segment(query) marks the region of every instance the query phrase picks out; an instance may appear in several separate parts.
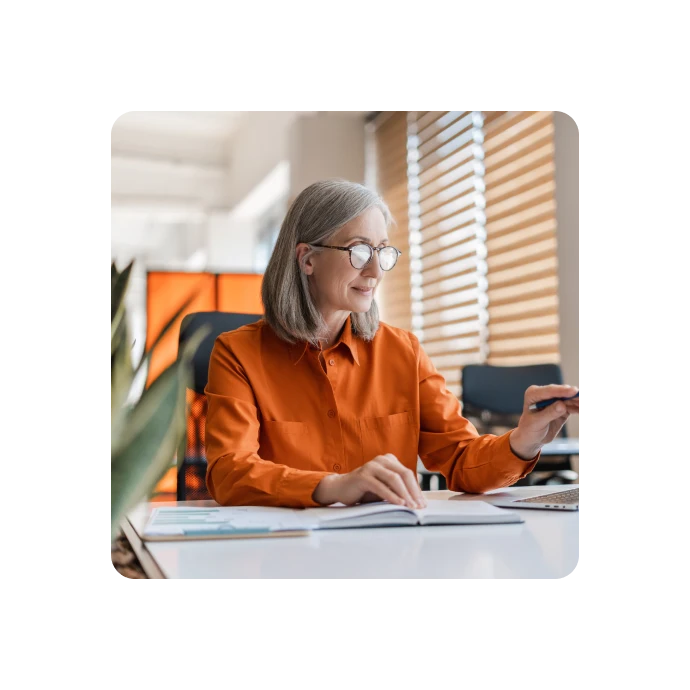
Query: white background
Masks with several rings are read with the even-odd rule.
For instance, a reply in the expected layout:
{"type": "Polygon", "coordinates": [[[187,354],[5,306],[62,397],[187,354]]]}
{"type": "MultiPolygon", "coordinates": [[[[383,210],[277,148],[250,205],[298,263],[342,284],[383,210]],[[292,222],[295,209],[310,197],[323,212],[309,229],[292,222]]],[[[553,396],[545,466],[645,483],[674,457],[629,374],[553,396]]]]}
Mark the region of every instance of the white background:
{"type": "Polygon", "coordinates": [[[5,392],[3,521],[5,670],[14,687],[245,688],[304,687],[354,688],[510,687],[674,687],[682,683],[687,639],[686,513],[683,489],[687,480],[687,243],[688,133],[685,115],[685,27],[678,4],[660,1],[651,6],[607,3],[267,3],[260,4],[140,2],[15,4],[3,12],[4,103],[2,121],[5,392]],[[585,403],[580,427],[581,459],[588,479],[583,488],[579,567],[565,579],[544,581],[138,581],[121,578],[111,566],[107,537],[109,526],[107,314],[110,241],[110,127],[121,113],[132,110],[383,110],[444,109],[462,108],[560,110],[572,115],[580,130],[581,381],[585,403]]]}

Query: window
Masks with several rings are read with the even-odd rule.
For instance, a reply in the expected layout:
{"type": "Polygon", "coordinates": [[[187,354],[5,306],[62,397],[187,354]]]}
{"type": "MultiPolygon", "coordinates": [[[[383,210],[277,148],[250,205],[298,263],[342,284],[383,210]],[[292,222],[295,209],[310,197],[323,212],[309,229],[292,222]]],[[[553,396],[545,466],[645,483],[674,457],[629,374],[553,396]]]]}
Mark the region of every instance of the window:
{"type": "Polygon", "coordinates": [[[380,113],[374,122],[376,150],[376,186],[390,207],[397,224],[392,241],[408,258],[381,283],[380,298],[382,319],[395,326],[413,330],[452,391],[460,396],[460,369],[468,363],[517,364],[559,361],[553,126],[552,112],[451,111],[380,113]]]}

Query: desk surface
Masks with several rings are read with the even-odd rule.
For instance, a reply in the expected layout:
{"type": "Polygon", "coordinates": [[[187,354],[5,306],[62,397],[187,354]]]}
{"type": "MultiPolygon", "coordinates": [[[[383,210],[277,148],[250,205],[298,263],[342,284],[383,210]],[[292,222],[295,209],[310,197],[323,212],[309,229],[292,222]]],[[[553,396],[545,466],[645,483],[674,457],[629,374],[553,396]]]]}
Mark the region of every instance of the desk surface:
{"type": "MultiPolygon", "coordinates": [[[[561,578],[573,571],[578,561],[578,512],[523,509],[519,511],[526,523],[495,525],[367,528],[315,531],[304,537],[259,539],[146,543],[143,547],[138,537],[152,507],[177,503],[142,503],[128,515],[125,531],[149,576],[173,578],[561,578]]],[[[447,491],[425,492],[426,498],[455,500],[486,500],[507,495],[529,496],[563,490],[564,486],[542,486],[538,487],[513,487],[478,496],[447,491]]],[[[186,501],[183,505],[192,506],[217,505],[212,501],[186,501]]]]}

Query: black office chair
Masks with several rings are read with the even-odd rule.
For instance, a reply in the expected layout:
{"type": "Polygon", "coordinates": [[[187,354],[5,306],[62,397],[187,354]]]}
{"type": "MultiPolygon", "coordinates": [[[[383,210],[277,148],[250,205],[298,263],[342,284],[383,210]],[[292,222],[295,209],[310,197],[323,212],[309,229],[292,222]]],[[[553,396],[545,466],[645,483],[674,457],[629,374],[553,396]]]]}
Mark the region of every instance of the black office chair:
{"type": "MultiPolygon", "coordinates": [[[[475,425],[480,433],[504,433],[517,426],[523,407],[525,390],[532,385],[563,384],[563,379],[560,367],[557,363],[519,366],[467,365],[462,370],[462,393],[463,415],[475,425]]],[[[533,472],[523,479],[518,481],[516,485],[555,484],[573,483],[576,477],[571,467],[570,455],[541,457],[533,472]],[[547,473],[542,475],[534,473],[547,473]]],[[[558,436],[568,438],[565,425],[558,436]]]]}
{"type": "Polygon", "coordinates": [[[216,339],[220,334],[260,320],[263,315],[227,313],[214,311],[193,313],[185,316],[181,324],[178,349],[202,326],[209,325],[211,329],[209,334],[203,339],[193,358],[193,379],[192,388],[187,390],[187,422],[186,431],[177,453],[177,501],[211,499],[206,486],[206,474],[207,462],[205,448],[205,431],[207,408],[207,401],[204,390],[207,383],[210,357],[216,339]]]}

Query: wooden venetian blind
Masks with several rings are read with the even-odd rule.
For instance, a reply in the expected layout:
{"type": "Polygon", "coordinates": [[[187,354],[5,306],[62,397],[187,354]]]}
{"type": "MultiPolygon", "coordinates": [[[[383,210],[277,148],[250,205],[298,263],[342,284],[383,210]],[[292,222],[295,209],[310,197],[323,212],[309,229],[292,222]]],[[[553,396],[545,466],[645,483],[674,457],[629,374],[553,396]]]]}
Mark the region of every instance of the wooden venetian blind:
{"type": "Polygon", "coordinates": [[[402,251],[395,268],[386,274],[376,294],[382,320],[394,326],[408,330],[412,330],[412,317],[410,293],[410,264],[408,210],[408,186],[407,167],[408,163],[407,140],[407,112],[384,112],[379,114],[375,121],[376,183],[377,190],[386,202],[396,223],[389,230],[390,243],[402,251]]]}
{"type": "Polygon", "coordinates": [[[416,149],[410,153],[410,234],[412,265],[413,329],[422,342],[425,350],[454,393],[460,395],[460,370],[466,364],[484,361],[487,336],[485,234],[482,135],[482,114],[470,111],[414,112],[409,114],[411,143],[416,149]]]}
{"type": "Polygon", "coordinates": [[[499,365],[516,365],[559,361],[558,280],[555,203],[553,113],[549,111],[534,112],[484,112],[484,178],[486,186],[486,241],[488,272],[489,363],[499,365]]]}
{"type": "Polygon", "coordinates": [[[378,187],[400,224],[390,239],[409,256],[384,281],[380,289],[385,307],[382,319],[402,328],[411,328],[454,393],[460,396],[461,367],[471,363],[514,365],[559,361],[553,122],[552,112],[440,111],[389,114],[376,129],[378,187]]]}

